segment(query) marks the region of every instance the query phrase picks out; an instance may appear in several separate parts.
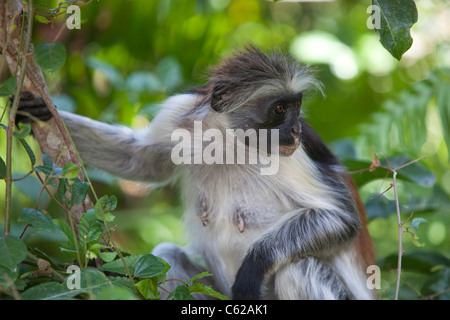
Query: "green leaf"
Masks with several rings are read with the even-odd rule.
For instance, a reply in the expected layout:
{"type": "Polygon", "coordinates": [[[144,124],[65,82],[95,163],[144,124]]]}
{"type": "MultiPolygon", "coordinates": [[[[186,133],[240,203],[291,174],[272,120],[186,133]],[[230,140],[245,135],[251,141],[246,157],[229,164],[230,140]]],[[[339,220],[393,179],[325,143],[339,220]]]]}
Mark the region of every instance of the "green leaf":
{"type": "MultiPolygon", "coordinates": [[[[450,259],[439,253],[430,251],[428,252],[421,250],[420,251],[408,253],[405,253],[402,258],[402,268],[406,271],[411,271],[423,273],[427,274],[431,274],[435,266],[439,265],[450,266],[450,259]]],[[[380,266],[388,270],[394,269],[397,267],[398,257],[396,253],[385,258],[384,261],[380,261],[380,266]]]]}
{"type": "MultiPolygon", "coordinates": [[[[126,264],[131,274],[137,277],[158,277],[165,274],[171,267],[162,259],[151,254],[147,254],[145,255],[131,255],[124,258],[126,264]]],[[[101,266],[100,270],[107,271],[122,274],[126,274],[126,270],[121,259],[118,259],[111,262],[105,264],[101,266]]]]}
{"type": "Polygon", "coordinates": [[[46,175],[50,175],[52,173],[53,169],[53,167],[51,166],[43,165],[39,165],[35,167],[35,171],[45,173],[46,175]]]}
{"type": "Polygon", "coordinates": [[[59,182],[57,191],[56,196],[57,194],[58,199],[70,208],[71,207],[70,202],[71,201],[67,199],[66,194],[69,188],[68,181],[65,179],[60,179],[59,182]]]}
{"type": "MultiPolygon", "coordinates": [[[[125,275],[127,274],[123,263],[121,259],[118,259],[111,262],[105,264],[100,267],[100,270],[105,271],[117,273],[125,275]]],[[[142,255],[131,255],[123,258],[131,274],[132,274],[133,276],[136,263],[144,256],[142,255]]]]}
{"type": "Polygon", "coordinates": [[[10,270],[10,269],[0,265],[0,286],[2,286],[6,288],[10,288],[13,284],[14,286],[16,281],[19,275],[19,268],[18,268],[14,270],[10,270]]]}
{"type": "Polygon", "coordinates": [[[198,281],[194,281],[188,288],[190,294],[199,293],[203,294],[222,300],[228,300],[230,299],[226,296],[214,290],[209,286],[202,283],[198,281]]]}
{"type": "MultiPolygon", "coordinates": [[[[397,178],[407,181],[412,182],[425,187],[432,187],[436,182],[436,177],[431,170],[429,170],[426,166],[419,162],[415,162],[397,171],[398,173],[397,178]]],[[[369,170],[352,174],[352,177],[357,185],[361,186],[371,181],[379,179],[384,179],[387,175],[388,171],[383,168],[379,168],[371,172],[369,170]]],[[[342,161],[350,172],[362,170],[370,168],[371,162],[364,160],[350,159],[346,159],[342,161]]],[[[391,165],[392,169],[395,169],[413,160],[413,159],[406,155],[395,155],[387,157],[391,165]]],[[[387,167],[388,165],[385,159],[381,158],[380,161],[382,165],[387,167]]]]}
{"type": "Polygon", "coordinates": [[[21,262],[26,258],[27,250],[26,246],[23,241],[13,236],[10,235],[6,236],[0,236],[0,265],[12,270],[21,262]]]}
{"type": "Polygon", "coordinates": [[[0,158],[0,179],[5,179],[6,177],[6,165],[3,159],[2,158],[1,156],[0,158]]]}
{"type": "Polygon", "coordinates": [[[77,179],[75,179],[73,184],[70,186],[71,198],[71,204],[73,205],[82,203],[86,197],[89,189],[89,183],[87,182],[83,182],[77,179]]]}
{"type": "Polygon", "coordinates": [[[11,76],[9,78],[2,83],[0,85],[0,97],[5,96],[9,96],[15,94],[16,90],[16,82],[15,77],[11,76]]]}
{"type": "Polygon", "coordinates": [[[195,300],[195,299],[191,294],[188,288],[184,286],[179,286],[175,288],[176,289],[172,292],[172,296],[174,300],[195,300]]]}
{"type": "Polygon", "coordinates": [[[100,252],[99,254],[101,259],[105,262],[110,262],[114,260],[117,256],[117,252],[100,252]]]}
{"type": "Polygon", "coordinates": [[[29,158],[31,162],[31,165],[34,166],[36,162],[36,158],[33,151],[26,141],[22,138],[20,138],[19,141],[22,145],[27,153],[29,158]]]}
{"type": "Polygon", "coordinates": [[[104,232],[103,226],[97,219],[92,208],[85,213],[81,216],[80,221],[78,226],[80,242],[81,240],[84,248],[84,239],[86,239],[86,245],[89,249],[93,244],[97,243],[105,231],[104,232]]]}
{"type": "Polygon", "coordinates": [[[36,209],[28,208],[23,208],[23,209],[18,221],[27,223],[32,225],[36,231],[41,232],[46,231],[44,232],[49,232],[57,234],[63,236],[65,236],[64,232],[55,224],[54,224],[52,219],[49,214],[44,214],[36,209]]]}
{"type": "MultiPolygon", "coordinates": [[[[68,242],[67,244],[69,248],[75,249],[75,237],[74,233],[68,225],[68,224],[60,220],[55,219],[53,222],[64,234],[68,240],[68,242]]],[[[72,251],[70,250],[69,250],[61,248],[62,251],[72,251]]],[[[82,215],[82,219],[83,217],[85,215],[82,215]]]]}
{"type": "Polygon", "coordinates": [[[138,297],[131,291],[130,290],[123,287],[109,286],[111,287],[106,287],[101,290],[97,296],[96,299],[101,300],[138,300],[138,297]]]}
{"type": "Polygon", "coordinates": [[[365,203],[365,206],[368,217],[373,218],[385,218],[396,212],[396,206],[394,200],[390,200],[383,196],[379,196],[373,193],[365,203]]]}
{"type": "Polygon", "coordinates": [[[411,46],[413,41],[410,35],[410,28],[418,21],[418,13],[414,0],[373,0],[372,4],[380,8],[380,28],[376,30],[380,36],[380,41],[385,48],[398,60],[400,60],[402,56],[411,46]]]}
{"type": "Polygon", "coordinates": [[[19,131],[15,130],[13,133],[14,137],[21,139],[26,137],[27,136],[31,133],[31,124],[29,123],[19,123],[19,131]]]}
{"type": "Polygon", "coordinates": [[[196,275],[190,279],[185,282],[184,284],[187,285],[190,283],[202,278],[211,276],[213,275],[206,271],[196,275]]]}
{"type": "Polygon", "coordinates": [[[25,291],[22,295],[22,299],[27,300],[65,300],[70,299],[74,297],[83,292],[83,294],[87,290],[69,290],[65,283],[61,284],[56,282],[48,282],[46,283],[40,284],[32,287],[25,291]]]}
{"type": "MultiPolygon", "coordinates": [[[[412,182],[419,185],[426,187],[432,187],[436,182],[436,177],[430,169],[420,162],[415,162],[403,168],[398,170],[398,178],[401,179],[412,182]]],[[[390,157],[389,161],[394,169],[410,162],[414,159],[406,155],[396,155],[391,157],[390,157]]],[[[382,164],[386,165],[383,159],[382,164]]]]}
{"type": "Polygon", "coordinates": [[[63,44],[58,42],[52,43],[41,43],[36,46],[34,54],[37,62],[41,68],[44,72],[50,75],[54,75],[64,64],[67,56],[66,50],[63,44]]]}
{"type": "Polygon", "coordinates": [[[139,290],[139,291],[145,299],[154,300],[158,300],[160,296],[160,291],[159,293],[158,286],[159,282],[154,278],[148,278],[140,281],[136,284],[139,290]]]}
{"type": "Polygon", "coordinates": [[[124,81],[118,69],[111,65],[97,58],[91,56],[87,58],[86,63],[90,68],[100,71],[113,85],[116,88],[120,90],[124,88],[124,81]]]}
{"type": "Polygon", "coordinates": [[[427,220],[423,218],[414,218],[411,222],[410,226],[416,230],[418,230],[420,224],[424,222],[427,222],[427,220]]]}
{"type": "Polygon", "coordinates": [[[113,286],[108,279],[103,273],[96,269],[93,268],[81,269],[81,286],[80,290],[83,290],[92,294],[96,295],[100,293],[102,289],[113,286]]]}
{"type": "Polygon", "coordinates": [[[49,282],[32,287],[22,294],[22,298],[26,300],[59,300],[70,299],[82,293],[88,293],[94,295],[94,297],[106,288],[112,287],[111,283],[103,273],[93,268],[90,268],[81,270],[80,275],[80,289],[69,289],[67,285],[68,277],[62,285],[56,282],[49,282]]]}
{"type": "Polygon", "coordinates": [[[126,80],[126,88],[131,92],[139,93],[152,92],[157,92],[161,90],[162,85],[158,77],[154,74],[150,72],[142,71],[137,71],[130,74],[126,80]]]}
{"type": "Polygon", "coordinates": [[[76,164],[72,163],[69,163],[65,165],[60,174],[64,176],[69,179],[73,179],[77,177],[78,175],[78,167],[76,164]]]}
{"type": "Polygon", "coordinates": [[[423,247],[426,245],[423,243],[419,242],[419,238],[417,234],[413,233],[410,233],[412,237],[412,241],[415,246],[418,247],[423,247]]]}
{"type": "Polygon", "coordinates": [[[36,16],[34,16],[36,20],[42,23],[47,24],[50,22],[50,21],[43,16],[36,14],[34,15],[36,16]]]}
{"type": "Polygon", "coordinates": [[[159,61],[156,70],[158,77],[161,81],[162,86],[167,90],[172,90],[179,86],[183,82],[182,69],[180,64],[176,58],[172,57],[165,57],[159,61]]]}
{"type": "MultiPolygon", "coordinates": [[[[450,83],[440,80],[437,95],[437,105],[439,110],[442,126],[442,130],[445,142],[447,146],[447,150],[450,150],[450,83]]],[[[449,159],[450,161],[450,156],[449,159]]]]}
{"type": "Polygon", "coordinates": [[[158,276],[164,273],[164,275],[166,270],[166,266],[160,259],[155,256],[151,254],[146,254],[136,263],[134,273],[134,277],[145,278],[149,278],[158,276]]]}
{"type": "MultiPolygon", "coordinates": [[[[360,187],[374,180],[380,179],[384,179],[386,176],[386,170],[380,168],[375,170],[371,172],[368,170],[352,174],[352,177],[356,184],[360,187]]],[[[358,171],[364,170],[370,168],[371,164],[371,161],[352,159],[344,159],[343,164],[345,165],[349,172],[358,171]]]]}
{"type": "Polygon", "coordinates": [[[111,222],[115,219],[114,215],[112,215],[111,211],[112,211],[116,208],[117,204],[117,198],[114,196],[109,197],[105,195],[98,200],[94,207],[96,217],[100,220],[103,221],[107,222],[111,222]]]}

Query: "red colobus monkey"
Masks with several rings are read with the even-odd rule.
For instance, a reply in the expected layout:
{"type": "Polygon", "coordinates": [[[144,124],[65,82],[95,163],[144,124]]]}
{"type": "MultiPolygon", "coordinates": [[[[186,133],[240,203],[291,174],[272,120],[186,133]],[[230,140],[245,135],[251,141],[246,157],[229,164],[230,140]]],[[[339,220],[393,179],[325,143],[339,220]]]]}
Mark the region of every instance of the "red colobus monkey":
{"type": "MultiPolygon", "coordinates": [[[[124,178],[156,183],[177,182],[184,194],[185,208],[184,221],[192,242],[184,249],[168,242],[159,245],[152,251],[172,265],[168,277],[187,279],[206,269],[214,276],[206,282],[224,294],[236,299],[373,299],[373,293],[366,286],[366,266],[373,263],[373,251],[370,237],[366,228],[364,210],[351,178],[346,170],[302,116],[301,111],[303,96],[311,89],[319,85],[307,68],[286,55],[275,52],[267,54],[253,47],[248,47],[224,60],[219,66],[211,70],[209,81],[205,86],[169,98],[163,103],[161,110],[146,129],[138,130],[103,123],[70,113],[60,113],[84,162],[124,178]],[[262,173],[275,160],[274,170],[262,173]],[[194,131],[201,126],[202,134],[194,131]],[[238,162],[240,146],[243,151],[238,162]],[[256,153],[255,161],[249,161],[256,153]]],[[[22,99],[21,109],[48,120],[48,113],[42,99],[22,99]]]]}

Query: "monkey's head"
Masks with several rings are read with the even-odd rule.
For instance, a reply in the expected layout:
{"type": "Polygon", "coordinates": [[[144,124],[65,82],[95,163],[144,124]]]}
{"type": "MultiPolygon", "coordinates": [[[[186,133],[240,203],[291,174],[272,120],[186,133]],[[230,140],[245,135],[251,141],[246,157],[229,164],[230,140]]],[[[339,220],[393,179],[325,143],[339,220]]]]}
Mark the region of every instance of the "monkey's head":
{"type": "MultiPolygon", "coordinates": [[[[212,70],[209,86],[209,97],[212,109],[220,113],[226,113],[232,129],[254,129],[259,133],[261,129],[267,129],[267,146],[270,151],[271,130],[278,130],[279,138],[278,142],[280,155],[287,156],[291,155],[300,144],[302,131],[300,119],[301,115],[302,100],[305,92],[314,87],[320,87],[319,82],[315,80],[306,66],[302,66],[296,61],[292,57],[275,52],[267,54],[256,48],[251,46],[224,60],[222,64],[212,70]]],[[[258,134],[258,145],[262,144],[258,134]]]]}

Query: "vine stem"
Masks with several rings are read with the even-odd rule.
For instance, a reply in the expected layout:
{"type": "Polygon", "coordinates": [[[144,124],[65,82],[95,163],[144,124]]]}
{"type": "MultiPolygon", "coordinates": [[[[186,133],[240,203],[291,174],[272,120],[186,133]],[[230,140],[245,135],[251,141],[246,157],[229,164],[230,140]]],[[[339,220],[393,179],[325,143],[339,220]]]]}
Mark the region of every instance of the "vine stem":
{"type": "Polygon", "coordinates": [[[5,196],[5,210],[4,235],[10,235],[10,227],[12,207],[12,170],[11,166],[12,162],[12,141],[15,122],[15,117],[17,112],[20,95],[25,77],[26,71],[26,66],[28,58],[28,53],[30,49],[31,42],[32,28],[34,15],[33,12],[33,0],[28,0],[28,25],[24,53],[22,60],[22,65],[15,95],[10,111],[8,122],[6,150],[6,176],[5,183],[6,181],[5,196]]]}
{"type": "Polygon", "coordinates": [[[403,224],[401,220],[401,217],[398,197],[396,177],[397,177],[397,171],[393,169],[393,184],[395,200],[397,217],[398,229],[398,250],[397,271],[397,275],[395,292],[394,299],[398,301],[398,296],[400,284],[401,274],[402,259],[403,251],[402,241],[403,235],[403,224]]]}
{"type": "Polygon", "coordinates": [[[392,183],[388,189],[376,196],[377,197],[385,193],[392,188],[394,193],[398,228],[398,252],[396,282],[394,297],[394,300],[398,300],[398,297],[401,279],[402,257],[404,252],[402,242],[404,230],[403,226],[406,222],[410,220],[412,216],[412,213],[409,218],[402,222],[398,195],[397,184],[397,177],[398,173],[397,171],[410,165],[426,158],[425,156],[416,159],[395,168],[392,168],[391,164],[388,159],[384,156],[388,166],[381,165],[376,155],[374,155],[373,161],[370,167],[360,170],[350,172],[350,174],[361,173],[368,171],[372,172],[376,169],[382,168],[393,174],[393,179],[392,183]]]}

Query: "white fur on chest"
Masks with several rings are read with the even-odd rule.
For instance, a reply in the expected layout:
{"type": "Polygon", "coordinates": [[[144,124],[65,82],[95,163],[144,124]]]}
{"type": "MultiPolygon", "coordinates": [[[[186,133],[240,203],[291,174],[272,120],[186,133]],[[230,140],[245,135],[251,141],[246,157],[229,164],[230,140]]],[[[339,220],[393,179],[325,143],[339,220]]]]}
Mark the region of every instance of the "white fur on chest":
{"type": "Polygon", "coordinates": [[[325,208],[331,205],[325,199],[331,198],[326,194],[330,191],[318,179],[317,170],[304,151],[300,148],[290,157],[280,159],[280,167],[277,174],[272,176],[262,176],[257,165],[213,165],[209,166],[201,165],[188,166],[184,185],[186,206],[185,219],[188,229],[192,232],[193,246],[203,250],[202,254],[209,263],[213,273],[224,272],[227,276],[229,284],[232,283],[245,255],[252,243],[286,216],[300,208],[325,208]],[[198,201],[199,197],[206,199],[208,211],[208,223],[204,225],[200,216],[198,201]],[[244,229],[238,226],[239,221],[236,216],[236,210],[248,211],[244,221],[244,229]],[[209,261],[210,257],[221,257],[221,261],[209,261]]]}

